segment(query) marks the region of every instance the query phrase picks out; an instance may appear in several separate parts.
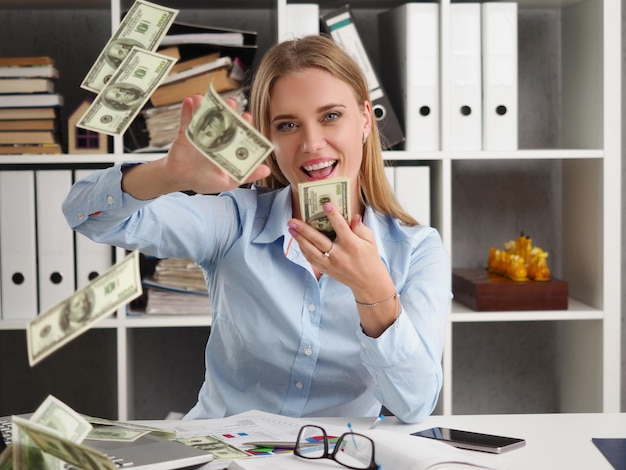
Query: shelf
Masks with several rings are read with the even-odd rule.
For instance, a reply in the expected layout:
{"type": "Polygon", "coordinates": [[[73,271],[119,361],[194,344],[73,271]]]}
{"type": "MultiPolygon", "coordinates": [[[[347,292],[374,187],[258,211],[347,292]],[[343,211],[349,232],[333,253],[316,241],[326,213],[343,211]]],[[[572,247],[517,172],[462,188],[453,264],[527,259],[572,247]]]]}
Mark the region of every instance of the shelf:
{"type": "Polygon", "coordinates": [[[0,9],[38,9],[36,8],[47,9],[106,9],[110,7],[110,0],[56,0],[53,2],[50,0],[0,0],[0,9]],[[54,6],[50,4],[54,2],[54,6]]]}
{"type": "MultiPolygon", "coordinates": [[[[451,160],[517,160],[521,159],[550,160],[604,159],[604,151],[595,149],[590,150],[576,149],[550,149],[548,150],[522,150],[502,152],[485,152],[481,151],[473,152],[446,151],[426,152],[390,151],[383,152],[384,160],[423,160],[428,161],[451,160]]],[[[51,156],[47,155],[0,155],[0,166],[8,165],[75,164],[96,164],[107,162],[115,163],[125,161],[152,161],[163,157],[166,153],[129,153],[127,154],[64,154],[51,156]]]]}
{"type": "Polygon", "coordinates": [[[537,321],[598,320],[602,320],[604,317],[603,311],[599,310],[570,297],[568,301],[568,310],[509,311],[495,312],[480,312],[474,311],[456,301],[453,301],[451,314],[450,318],[452,323],[485,322],[537,321]]]}
{"type": "Polygon", "coordinates": [[[208,313],[207,315],[155,315],[133,316],[129,316],[119,319],[119,325],[129,328],[141,328],[164,327],[211,327],[211,317],[208,313]]]}
{"type": "MultiPolygon", "coordinates": [[[[33,319],[2,319],[0,322],[0,331],[7,330],[5,331],[14,330],[26,330],[28,323],[33,319]]],[[[114,318],[107,318],[99,322],[91,328],[105,329],[110,328],[118,328],[118,323],[117,319],[113,317],[114,318]]]]}

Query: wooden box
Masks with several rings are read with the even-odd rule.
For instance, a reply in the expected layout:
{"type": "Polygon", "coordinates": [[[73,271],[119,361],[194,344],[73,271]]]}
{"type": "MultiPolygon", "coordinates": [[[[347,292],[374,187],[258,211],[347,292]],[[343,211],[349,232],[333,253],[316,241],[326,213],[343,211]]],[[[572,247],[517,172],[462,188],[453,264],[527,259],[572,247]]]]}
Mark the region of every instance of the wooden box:
{"type": "Polygon", "coordinates": [[[470,268],[455,268],[453,271],[452,288],[455,300],[476,311],[542,310],[566,310],[568,306],[568,286],[567,282],[553,278],[549,281],[514,281],[500,275],[489,273],[486,269],[470,268]]]}

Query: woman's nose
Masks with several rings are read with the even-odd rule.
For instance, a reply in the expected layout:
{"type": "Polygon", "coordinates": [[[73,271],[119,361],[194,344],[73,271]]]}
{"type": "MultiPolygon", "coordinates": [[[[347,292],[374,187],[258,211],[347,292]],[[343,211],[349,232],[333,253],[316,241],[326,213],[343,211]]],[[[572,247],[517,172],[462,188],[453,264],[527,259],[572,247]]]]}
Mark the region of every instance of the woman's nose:
{"type": "Polygon", "coordinates": [[[301,148],[303,152],[314,153],[320,150],[324,146],[325,142],[324,136],[321,130],[314,126],[311,126],[304,129],[302,136],[301,148]]]}

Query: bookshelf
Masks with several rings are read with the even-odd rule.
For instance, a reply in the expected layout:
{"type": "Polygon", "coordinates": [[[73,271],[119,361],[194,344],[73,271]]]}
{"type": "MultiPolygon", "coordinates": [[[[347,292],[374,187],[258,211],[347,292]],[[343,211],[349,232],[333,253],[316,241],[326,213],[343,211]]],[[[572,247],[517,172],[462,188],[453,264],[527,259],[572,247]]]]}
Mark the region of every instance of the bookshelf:
{"type": "MultiPolygon", "coordinates": [[[[446,128],[451,116],[446,112],[450,75],[447,45],[451,0],[440,0],[442,150],[433,152],[387,151],[384,158],[428,165],[431,170],[431,224],[438,228],[455,266],[483,266],[489,248],[517,236],[521,228],[532,236],[534,243],[548,251],[554,276],[569,281],[569,307],[566,311],[474,312],[456,302],[452,303],[444,357],[444,384],[437,412],[445,414],[499,412],[615,412],[620,410],[621,338],[621,198],[621,2],[609,0],[519,0],[519,151],[450,151],[446,128]]],[[[204,343],[210,327],[209,318],[131,318],[122,311],[101,323],[61,357],[30,371],[20,360],[26,320],[0,320],[0,351],[17,361],[0,361],[0,378],[17,372],[22,383],[36,388],[31,394],[0,395],[0,403],[13,407],[2,412],[30,412],[50,392],[85,412],[117,418],[161,418],[163,410],[186,411],[193,404],[202,379],[204,343]],[[177,400],[168,390],[154,391],[155,383],[180,382],[189,385],[177,400]],[[52,374],[74,383],[61,388],[49,385],[52,374]],[[88,372],[67,374],[68,365],[88,372]],[[146,404],[152,400],[163,401],[162,409],[146,404]]],[[[62,76],[58,86],[67,99],[63,113],[70,113],[85,95],[78,85],[131,0],[105,0],[0,0],[0,55],[48,55],[56,57],[62,76]],[[37,36],[24,33],[44,21],[50,26],[38,28],[37,36]]],[[[180,20],[259,31],[259,57],[285,29],[287,0],[227,0],[208,3],[200,0],[164,0],[158,3],[181,9],[180,20]]],[[[137,158],[124,152],[122,138],[115,138],[108,155],[0,156],[0,169],[97,168],[137,158]]],[[[380,62],[377,14],[404,2],[393,0],[355,0],[350,2],[359,31],[375,68],[380,62]]],[[[340,7],[345,2],[319,1],[320,12],[340,7]]]]}

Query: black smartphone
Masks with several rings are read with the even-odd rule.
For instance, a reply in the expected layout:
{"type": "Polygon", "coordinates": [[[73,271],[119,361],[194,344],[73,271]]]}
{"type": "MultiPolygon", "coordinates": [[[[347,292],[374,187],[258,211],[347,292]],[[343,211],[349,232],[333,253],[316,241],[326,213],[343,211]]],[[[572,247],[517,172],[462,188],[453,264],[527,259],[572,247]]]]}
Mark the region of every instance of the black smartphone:
{"type": "Polygon", "coordinates": [[[526,444],[524,439],[472,432],[441,427],[435,427],[421,431],[411,433],[411,435],[429,438],[445,442],[459,448],[492,453],[500,453],[522,447],[526,444]]]}

